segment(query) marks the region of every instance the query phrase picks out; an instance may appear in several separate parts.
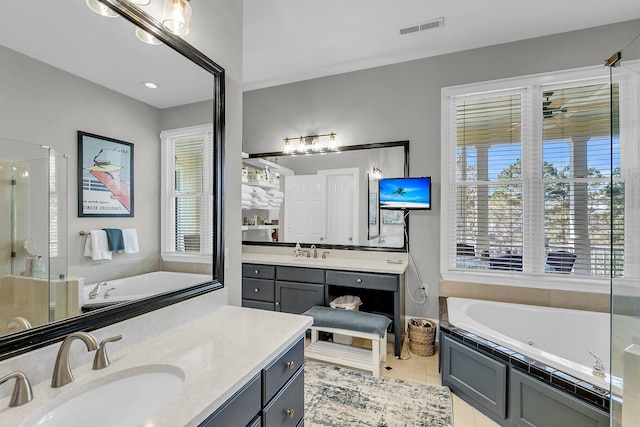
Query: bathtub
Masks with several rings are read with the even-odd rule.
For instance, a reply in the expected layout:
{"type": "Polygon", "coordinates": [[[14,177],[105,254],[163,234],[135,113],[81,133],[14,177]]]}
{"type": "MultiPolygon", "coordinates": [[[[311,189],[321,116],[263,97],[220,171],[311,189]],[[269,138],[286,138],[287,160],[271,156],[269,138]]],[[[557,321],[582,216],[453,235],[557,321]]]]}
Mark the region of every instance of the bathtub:
{"type": "Polygon", "coordinates": [[[84,310],[102,306],[139,299],[166,292],[180,289],[201,283],[211,280],[211,275],[160,271],[106,281],[106,285],[100,288],[98,296],[93,299],[89,299],[89,294],[95,287],[97,283],[85,285],[83,291],[83,302],[81,305],[84,310]],[[104,296],[108,291],[108,297],[104,296]]]}
{"type": "Polygon", "coordinates": [[[608,313],[604,313],[477,300],[449,297],[447,301],[449,323],[453,326],[460,328],[529,357],[568,374],[606,390],[610,389],[609,383],[610,357],[609,345],[610,329],[610,317],[608,313]],[[605,378],[592,375],[592,366],[595,360],[589,353],[589,350],[598,355],[604,364],[607,374],[605,378]]]}

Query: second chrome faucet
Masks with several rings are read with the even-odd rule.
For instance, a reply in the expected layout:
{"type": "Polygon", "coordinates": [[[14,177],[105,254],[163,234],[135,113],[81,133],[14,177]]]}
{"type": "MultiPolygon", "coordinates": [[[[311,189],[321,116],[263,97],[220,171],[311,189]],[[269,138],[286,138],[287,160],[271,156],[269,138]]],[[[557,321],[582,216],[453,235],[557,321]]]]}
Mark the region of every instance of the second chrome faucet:
{"type": "Polygon", "coordinates": [[[51,387],[58,388],[63,386],[73,381],[73,377],[69,362],[69,351],[72,343],[76,340],[80,340],[84,342],[88,351],[98,351],[94,357],[93,368],[95,370],[102,369],[108,366],[109,362],[106,351],[106,343],[120,340],[123,337],[120,335],[108,338],[102,341],[99,346],[95,338],[90,334],[86,332],[76,332],[67,336],[62,343],[57,355],[52,376],[51,387]]]}

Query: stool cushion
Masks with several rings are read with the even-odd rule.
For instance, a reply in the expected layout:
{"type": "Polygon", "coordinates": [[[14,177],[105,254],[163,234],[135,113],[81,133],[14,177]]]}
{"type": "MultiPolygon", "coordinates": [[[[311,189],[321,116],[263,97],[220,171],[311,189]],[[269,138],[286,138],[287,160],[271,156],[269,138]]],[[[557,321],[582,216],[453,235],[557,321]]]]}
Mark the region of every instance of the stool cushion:
{"type": "Polygon", "coordinates": [[[323,327],[356,331],[374,334],[378,334],[382,338],[384,337],[391,320],[385,316],[371,313],[320,306],[314,306],[302,314],[315,318],[312,326],[321,328],[323,327]]]}

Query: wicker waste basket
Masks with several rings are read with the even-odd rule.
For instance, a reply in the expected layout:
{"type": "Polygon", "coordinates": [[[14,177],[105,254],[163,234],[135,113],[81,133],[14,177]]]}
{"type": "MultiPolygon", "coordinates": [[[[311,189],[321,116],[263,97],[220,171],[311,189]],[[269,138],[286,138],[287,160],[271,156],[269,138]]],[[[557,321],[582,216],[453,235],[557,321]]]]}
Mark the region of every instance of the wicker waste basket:
{"type": "Polygon", "coordinates": [[[435,323],[427,319],[417,318],[413,318],[408,320],[408,328],[409,350],[413,353],[419,356],[431,356],[435,354],[435,336],[437,327],[435,323]]]}

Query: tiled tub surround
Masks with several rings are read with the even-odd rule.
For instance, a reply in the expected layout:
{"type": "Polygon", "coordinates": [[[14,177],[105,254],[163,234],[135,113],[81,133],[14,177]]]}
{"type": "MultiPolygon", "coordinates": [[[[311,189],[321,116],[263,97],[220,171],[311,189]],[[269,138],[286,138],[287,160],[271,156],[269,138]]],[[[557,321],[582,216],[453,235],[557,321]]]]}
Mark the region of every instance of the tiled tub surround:
{"type": "MultiPolygon", "coordinates": [[[[583,402],[603,413],[608,413],[610,409],[610,394],[608,384],[604,381],[587,381],[567,373],[562,370],[509,348],[509,342],[496,342],[460,327],[454,324],[455,317],[449,309],[440,321],[441,343],[446,337],[479,354],[504,363],[511,369],[532,378],[583,402]],[[596,386],[592,383],[597,382],[605,387],[596,386]]],[[[533,327],[538,328],[544,333],[551,333],[556,327],[552,325],[547,329],[538,322],[533,322],[533,327]]],[[[507,323],[514,322],[514,318],[504,317],[503,322],[507,323]]],[[[520,425],[515,423],[511,424],[506,419],[502,425],[520,425]]],[[[567,341],[573,342],[573,337],[565,337],[567,341]]],[[[493,333],[492,339],[496,339],[497,334],[493,333]]],[[[447,301],[447,306],[452,301],[447,301]]],[[[502,341],[498,337],[497,341],[502,341]]]]}
{"type": "MultiPolygon", "coordinates": [[[[90,362],[93,355],[87,353],[81,344],[74,344],[71,351],[74,360],[80,354],[85,363],[80,367],[77,360],[71,361],[75,382],[58,389],[50,388],[50,376],[59,343],[39,351],[39,364],[48,367],[42,372],[35,373],[34,358],[30,361],[8,360],[0,363],[1,371],[22,370],[30,379],[37,378],[42,382],[33,387],[34,401],[20,407],[8,408],[8,397],[0,401],[0,425],[19,425],[42,406],[54,398],[98,378],[131,368],[147,365],[172,365],[184,371],[186,380],[179,393],[161,410],[145,421],[144,425],[165,426],[197,426],[245,384],[254,377],[272,360],[301,336],[311,323],[311,318],[283,313],[277,313],[220,305],[209,306],[208,314],[196,317],[149,338],[142,338],[143,333],[119,324],[92,333],[99,341],[114,334],[123,333],[125,343],[132,338],[126,334],[137,336],[136,343],[124,348],[117,342],[111,344],[110,359],[111,365],[104,370],[92,371],[90,362]]],[[[169,323],[183,315],[174,311],[177,307],[172,306],[162,314],[169,317],[169,323]]],[[[200,301],[193,301],[189,308],[202,313],[200,301]]],[[[149,321],[141,323],[139,317],[134,320],[139,327],[149,321]]],[[[226,289],[211,294],[221,293],[226,299],[226,289]]]]}

